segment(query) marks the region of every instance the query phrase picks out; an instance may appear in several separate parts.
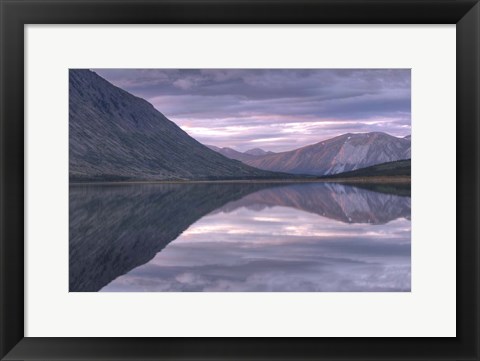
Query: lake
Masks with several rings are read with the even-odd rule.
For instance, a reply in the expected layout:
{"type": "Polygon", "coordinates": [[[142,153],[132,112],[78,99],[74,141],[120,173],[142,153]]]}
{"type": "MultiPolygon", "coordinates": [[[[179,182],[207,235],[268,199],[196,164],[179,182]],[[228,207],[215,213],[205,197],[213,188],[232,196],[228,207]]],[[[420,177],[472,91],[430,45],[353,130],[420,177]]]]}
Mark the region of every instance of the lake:
{"type": "Polygon", "coordinates": [[[71,292],[229,292],[409,292],[411,288],[411,195],[404,187],[363,185],[359,187],[332,183],[267,184],[263,183],[196,183],[192,184],[168,184],[70,185],[69,288],[71,292]]]}

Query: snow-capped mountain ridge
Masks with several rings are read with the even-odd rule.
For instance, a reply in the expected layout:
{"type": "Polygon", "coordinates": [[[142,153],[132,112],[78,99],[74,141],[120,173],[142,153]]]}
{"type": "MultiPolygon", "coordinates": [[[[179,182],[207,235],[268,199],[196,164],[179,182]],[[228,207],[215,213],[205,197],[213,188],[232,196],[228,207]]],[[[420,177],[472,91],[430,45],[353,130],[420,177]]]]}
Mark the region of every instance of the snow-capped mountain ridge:
{"type": "Polygon", "coordinates": [[[406,138],[398,138],[382,132],[374,132],[370,133],[348,133],[307,146],[295,150],[268,155],[251,160],[247,160],[244,162],[260,169],[302,174],[327,175],[350,171],[382,163],[411,158],[411,140],[406,138]]]}

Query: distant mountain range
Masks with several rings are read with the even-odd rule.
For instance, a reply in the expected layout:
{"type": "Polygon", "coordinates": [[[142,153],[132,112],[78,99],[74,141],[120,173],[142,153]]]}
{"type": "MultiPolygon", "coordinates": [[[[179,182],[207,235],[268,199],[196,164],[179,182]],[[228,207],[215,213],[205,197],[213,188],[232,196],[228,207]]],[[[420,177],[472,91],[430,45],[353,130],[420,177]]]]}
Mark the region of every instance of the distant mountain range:
{"type": "Polygon", "coordinates": [[[255,159],[259,157],[271,154],[275,154],[274,152],[268,151],[258,148],[251,149],[244,152],[240,152],[228,147],[221,148],[213,145],[206,145],[211,149],[223,155],[228,158],[238,160],[244,162],[255,159]]]}
{"type": "Polygon", "coordinates": [[[140,180],[195,180],[280,178],[287,176],[255,168],[240,162],[225,157],[198,142],[158,111],[149,103],[113,85],[92,71],[82,69],[69,71],[69,173],[71,181],[117,181],[140,180]]]}
{"type": "Polygon", "coordinates": [[[255,148],[248,150],[243,153],[255,156],[262,156],[270,154],[275,154],[274,152],[270,151],[266,151],[260,148],[255,148]]]}
{"type": "MultiPolygon", "coordinates": [[[[305,174],[321,176],[346,172],[363,168],[378,164],[411,158],[411,141],[410,136],[402,138],[395,137],[385,133],[377,132],[369,133],[349,133],[342,135],[307,146],[290,151],[260,155],[252,157],[243,153],[233,154],[234,158],[259,169],[296,174],[305,174]]],[[[220,150],[214,149],[227,157],[232,157],[231,148],[223,148],[220,150]]]]}

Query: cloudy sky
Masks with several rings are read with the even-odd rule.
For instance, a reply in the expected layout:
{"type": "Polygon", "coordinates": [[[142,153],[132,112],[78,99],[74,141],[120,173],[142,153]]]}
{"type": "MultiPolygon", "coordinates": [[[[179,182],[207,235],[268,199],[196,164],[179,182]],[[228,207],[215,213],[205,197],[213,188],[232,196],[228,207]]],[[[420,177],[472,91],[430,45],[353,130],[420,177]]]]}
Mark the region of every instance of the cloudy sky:
{"type": "Polygon", "coordinates": [[[362,132],[381,131],[397,136],[404,136],[411,133],[411,86],[410,69],[202,69],[92,69],[114,84],[150,102],[161,112],[202,143],[231,148],[242,151],[257,147],[277,152],[294,149],[349,132],[362,132]]]}

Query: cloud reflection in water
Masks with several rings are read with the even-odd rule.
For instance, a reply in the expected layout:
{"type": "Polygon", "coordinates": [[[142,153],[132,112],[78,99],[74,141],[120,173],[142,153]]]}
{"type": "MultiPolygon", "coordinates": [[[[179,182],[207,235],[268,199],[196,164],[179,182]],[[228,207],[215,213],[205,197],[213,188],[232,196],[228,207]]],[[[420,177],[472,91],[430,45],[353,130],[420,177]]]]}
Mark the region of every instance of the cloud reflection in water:
{"type": "MultiPolygon", "coordinates": [[[[374,292],[378,291],[397,292],[410,291],[411,283],[410,198],[362,190],[352,187],[324,185],[293,185],[285,187],[271,188],[253,193],[239,200],[230,202],[194,223],[149,262],[112,281],[101,291],[287,291],[374,292]],[[326,208],[319,209],[308,203],[325,190],[333,194],[335,217],[331,216],[326,208]],[[395,216],[385,220],[375,214],[375,208],[383,205],[385,214],[387,208],[396,211],[395,216]],[[296,192],[308,191],[309,197],[297,208],[286,200],[298,199],[296,192]],[[361,211],[352,208],[352,204],[342,204],[342,200],[354,197],[356,205],[364,204],[366,208],[361,211]],[[272,202],[272,193],[278,197],[272,202]],[[309,209],[305,204],[318,210],[309,209]]],[[[329,200],[322,195],[324,203],[329,200]]]]}

